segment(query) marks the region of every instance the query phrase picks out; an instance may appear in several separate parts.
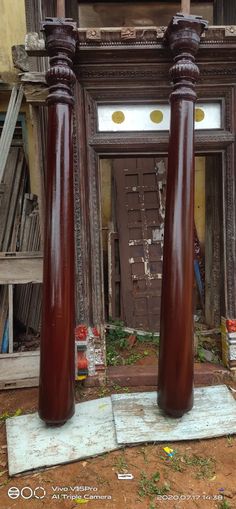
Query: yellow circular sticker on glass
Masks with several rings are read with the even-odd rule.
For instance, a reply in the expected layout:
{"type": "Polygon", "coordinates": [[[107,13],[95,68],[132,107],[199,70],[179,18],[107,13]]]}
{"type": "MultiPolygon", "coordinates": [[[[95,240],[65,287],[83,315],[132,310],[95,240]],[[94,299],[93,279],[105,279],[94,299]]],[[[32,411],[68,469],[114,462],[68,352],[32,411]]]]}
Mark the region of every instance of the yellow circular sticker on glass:
{"type": "Polygon", "coordinates": [[[161,110],[153,110],[150,114],[150,118],[153,123],[157,123],[157,124],[162,122],[163,118],[163,114],[161,110]]]}
{"type": "Polygon", "coordinates": [[[117,124],[120,124],[124,122],[125,118],[125,116],[123,112],[121,111],[115,111],[112,115],[112,121],[117,124]]]}
{"type": "Polygon", "coordinates": [[[204,120],[205,116],[205,112],[200,108],[195,108],[195,120],[196,122],[200,122],[204,120]]]}

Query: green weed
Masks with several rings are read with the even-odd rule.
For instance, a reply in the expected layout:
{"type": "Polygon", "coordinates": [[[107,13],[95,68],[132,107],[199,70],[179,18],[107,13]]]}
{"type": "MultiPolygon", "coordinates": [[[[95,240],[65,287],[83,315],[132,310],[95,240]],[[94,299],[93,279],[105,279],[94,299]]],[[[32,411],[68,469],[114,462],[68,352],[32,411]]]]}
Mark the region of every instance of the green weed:
{"type": "Polygon", "coordinates": [[[180,455],[176,454],[172,457],[163,457],[162,455],[161,459],[168,463],[168,467],[169,465],[174,471],[183,472],[185,469],[183,462],[183,458],[180,457],[180,455]]]}
{"type": "Polygon", "coordinates": [[[101,386],[98,391],[98,397],[102,397],[101,398],[106,396],[109,392],[109,389],[105,386],[101,386]]]}
{"type": "Polygon", "coordinates": [[[156,506],[154,502],[150,502],[149,509],[156,509],[156,506]]]}
{"type": "Polygon", "coordinates": [[[119,342],[123,340],[128,337],[129,333],[128,334],[125,330],[124,332],[124,323],[120,321],[115,321],[111,323],[116,326],[114,329],[109,329],[107,335],[107,340],[110,341],[116,342],[119,341],[119,342]]]}
{"type": "Polygon", "coordinates": [[[114,465],[118,472],[121,473],[125,473],[127,471],[128,467],[127,461],[126,460],[123,454],[117,458],[115,463],[114,465]]]}
{"type": "Polygon", "coordinates": [[[185,464],[190,466],[197,467],[197,471],[196,478],[201,479],[207,479],[212,478],[215,472],[215,463],[213,459],[195,455],[189,456],[185,455],[183,456],[184,462],[185,464]]]}
{"type": "Polygon", "coordinates": [[[197,348],[197,357],[200,362],[205,362],[205,357],[203,349],[201,345],[200,344],[197,348]]]}
{"type": "Polygon", "coordinates": [[[120,355],[118,353],[115,347],[111,344],[107,344],[106,353],[106,358],[107,366],[117,366],[122,364],[122,359],[120,355]]]}
{"type": "Polygon", "coordinates": [[[230,435],[226,437],[227,442],[227,446],[230,447],[232,447],[234,444],[234,437],[230,435]]]}
{"type": "Polygon", "coordinates": [[[162,457],[161,459],[165,461],[168,466],[175,471],[182,472],[186,471],[187,467],[190,466],[196,469],[196,478],[201,479],[207,479],[212,478],[215,472],[215,462],[212,458],[208,458],[196,455],[188,456],[190,455],[185,454],[181,456],[179,453],[175,453],[175,455],[171,458],[162,457]]]}
{"type": "Polygon", "coordinates": [[[148,463],[147,453],[145,447],[142,447],[139,452],[141,454],[142,454],[144,461],[144,463],[148,463]]]}
{"type": "Polygon", "coordinates": [[[154,345],[158,346],[159,344],[159,336],[157,334],[151,333],[149,334],[141,335],[137,334],[136,336],[138,341],[141,343],[146,342],[152,343],[154,345]]]}
{"type": "Polygon", "coordinates": [[[9,418],[12,417],[18,416],[22,414],[22,409],[20,408],[18,408],[15,412],[11,413],[5,412],[0,415],[0,421],[4,421],[9,418]]]}
{"type": "Polygon", "coordinates": [[[139,483],[138,495],[142,497],[152,497],[155,495],[163,495],[167,493],[170,489],[170,487],[167,483],[162,486],[158,485],[158,483],[160,479],[160,474],[159,472],[155,472],[150,478],[148,478],[145,472],[141,472],[141,477],[139,483]]]}
{"type": "Polygon", "coordinates": [[[219,501],[218,508],[219,509],[231,509],[231,506],[228,501],[224,500],[220,502],[219,501]]]}
{"type": "Polygon", "coordinates": [[[124,365],[131,365],[136,363],[134,362],[136,362],[142,358],[143,356],[142,354],[134,353],[132,354],[128,357],[125,359],[124,360],[124,365]]]}

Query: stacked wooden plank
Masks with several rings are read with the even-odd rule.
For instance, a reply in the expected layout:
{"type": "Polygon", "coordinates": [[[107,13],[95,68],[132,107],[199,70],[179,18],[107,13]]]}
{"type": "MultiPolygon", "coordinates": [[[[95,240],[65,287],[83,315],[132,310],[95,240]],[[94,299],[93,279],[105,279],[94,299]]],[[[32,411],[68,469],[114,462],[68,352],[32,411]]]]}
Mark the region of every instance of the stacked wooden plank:
{"type": "MultiPolygon", "coordinates": [[[[0,252],[14,252],[18,251],[29,252],[39,252],[41,242],[38,204],[36,196],[25,192],[27,188],[27,169],[23,149],[22,147],[11,147],[9,153],[4,172],[0,191],[0,252]]],[[[14,292],[14,319],[26,333],[30,331],[37,334],[40,330],[42,293],[41,284],[36,284],[30,283],[23,285],[15,285],[14,292]]],[[[9,325],[8,321],[9,309],[9,297],[7,285],[0,285],[0,352],[8,351],[2,347],[3,338],[9,325]]]]}
{"type": "MultiPolygon", "coordinates": [[[[2,184],[4,191],[0,196],[0,251],[16,251],[22,206],[22,199],[26,182],[26,166],[23,151],[23,149],[19,147],[10,148],[3,176],[2,184]]],[[[8,290],[6,286],[2,286],[0,289],[0,348],[2,343],[2,339],[8,314],[8,290]]]]}
{"type": "MultiPolygon", "coordinates": [[[[25,285],[20,285],[15,289],[14,310],[15,319],[22,324],[27,333],[30,330],[35,333],[40,332],[41,316],[42,294],[41,284],[33,284],[32,283],[25,285]]],[[[24,201],[19,234],[19,251],[28,252],[36,252],[40,251],[41,239],[40,232],[39,215],[37,197],[32,194],[26,193],[24,196],[24,201]]]]}
{"type": "Polygon", "coordinates": [[[12,141],[15,129],[20,108],[23,96],[23,88],[22,84],[18,90],[18,85],[15,85],[12,90],[7,112],[0,140],[0,181],[2,181],[10,148],[12,141]]]}

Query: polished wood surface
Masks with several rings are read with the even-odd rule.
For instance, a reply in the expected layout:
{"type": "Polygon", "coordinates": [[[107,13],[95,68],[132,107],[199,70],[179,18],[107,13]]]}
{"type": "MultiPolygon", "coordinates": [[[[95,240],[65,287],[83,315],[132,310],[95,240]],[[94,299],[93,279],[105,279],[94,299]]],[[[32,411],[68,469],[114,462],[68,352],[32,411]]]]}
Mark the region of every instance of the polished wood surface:
{"type": "Polygon", "coordinates": [[[73,194],[73,165],[72,142],[72,110],[73,100],[71,92],[71,85],[75,79],[70,66],[75,47],[74,24],[66,21],[60,22],[56,19],[49,20],[44,23],[47,50],[50,56],[50,68],[47,74],[47,81],[49,85],[48,108],[48,146],[46,188],[46,219],[45,230],[42,321],[41,342],[39,403],[39,416],[48,424],[63,424],[74,414],[74,387],[75,365],[74,328],[74,219],[73,194]]]}
{"type": "Polygon", "coordinates": [[[171,70],[171,75],[174,85],[170,98],[171,106],[171,117],[168,164],[166,207],[163,262],[162,293],[161,310],[158,397],[158,403],[164,412],[173,417],[179,417],[192,408],[193,400],[193,307],[192,299],[193,287],[193,236],[194,214],[194,105],[196,98],[194,86],[200,72],[194,61],[194,56],[197,51],[200,41],[200,36],[207,23],[192,16],[176,15],[167,29],[165,40],[174,55],[174,64],[171,70]]]}

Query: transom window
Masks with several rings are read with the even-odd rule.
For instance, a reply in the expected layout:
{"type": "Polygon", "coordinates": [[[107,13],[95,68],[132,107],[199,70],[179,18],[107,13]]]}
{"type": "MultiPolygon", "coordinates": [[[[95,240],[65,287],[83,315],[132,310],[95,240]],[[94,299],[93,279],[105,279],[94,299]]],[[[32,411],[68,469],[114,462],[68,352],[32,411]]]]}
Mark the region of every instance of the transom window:
{"type": "MultiPolygon", "coordinates": [[[[97,109],[98,131],[102,132],[106,131],[110,132],[125,131],[164,131],[169,130],[170,122],[170,107],[168,103],[130,104],[115,103],[111,104],[100,104],[97,109]]],[[[208,102],[197,103],[195,110],[195,129],[222,129],[222,111],[221,101],[216,102],[208,102]]]]}

